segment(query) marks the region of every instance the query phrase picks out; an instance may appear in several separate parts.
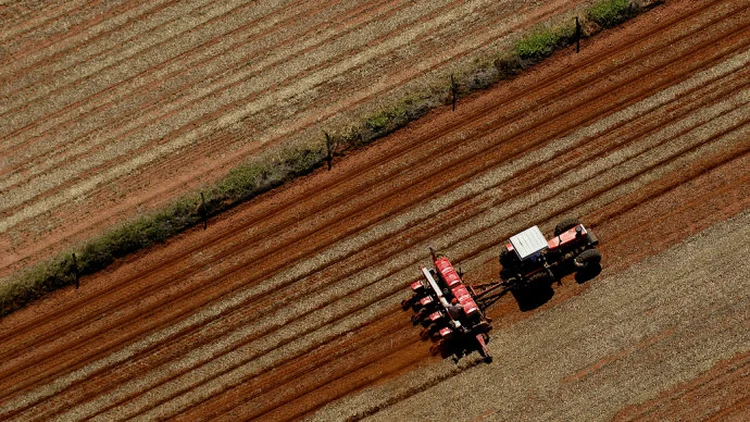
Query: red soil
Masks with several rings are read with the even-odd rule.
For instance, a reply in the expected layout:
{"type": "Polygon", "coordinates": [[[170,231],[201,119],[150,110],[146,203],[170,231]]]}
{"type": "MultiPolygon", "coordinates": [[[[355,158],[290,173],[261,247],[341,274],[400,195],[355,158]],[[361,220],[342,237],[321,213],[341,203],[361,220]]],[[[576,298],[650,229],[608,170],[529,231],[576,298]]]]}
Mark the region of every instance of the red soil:
{"type": "MultiPolygon", "coordinates": [[[[397,376],[407,380],[411,371],[436,360],[398,307],[426,245],[434,241],[455,261],[466,262],[467,280],[477,282],[494,278],[499,268],[494,258],[498,246],[511,234],[533,223],[548,231],[564,215],[578,215],[601,237],[606,277],[635,264],[750,206],[750,145],[745,141],[750,131],[749,99],[738,95],[749,89],[747,65],[724,73],[716,69],[739,58],[750,45],[750,11],[739,1],[673,2],[587,44],[579,56],[568,50],[523,76],[463,103],[456,113],[444,109],[335,164],[333,172],[319,172],[247,204],[210,223],[209,231],[194,230],[160,248],[127,260],[116,269],[84,279],[80,290],[64,290],[0,321],[0,333],[6,341],[0,355],[0,416],[21,418],[158,416],[291,419],[307,415],[335,400],[397,376]]],[[[488,310],[500,328],[560,304],[588,287],[566,278],[549,302],[534,312],[520,312],[509,294],[488,310]]],[[[736,400],[718,401],[734,409],[736,400]]]]}

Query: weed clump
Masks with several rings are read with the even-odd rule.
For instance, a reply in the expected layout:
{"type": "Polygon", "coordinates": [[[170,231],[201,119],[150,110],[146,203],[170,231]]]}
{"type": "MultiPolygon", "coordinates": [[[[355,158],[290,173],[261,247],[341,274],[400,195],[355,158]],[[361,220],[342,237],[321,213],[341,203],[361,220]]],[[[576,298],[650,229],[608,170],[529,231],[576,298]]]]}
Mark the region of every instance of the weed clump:
{"type": "Polygon", "coordinates": [[[631,18],[636,13],[636,7],[628,0],[601,0],[593,5],[588,12],[588,18],[602,28],[611,28],[631,18]]]}
{"type": "Polygon", "coordinates": [[[561,37],[556,30],[548,28],[538,29],[526,37],[522,39],[515,45],[514,50],[521,60],[530,60],[536,62],[551,55],[559,46],[561,41],[561,37]]]}

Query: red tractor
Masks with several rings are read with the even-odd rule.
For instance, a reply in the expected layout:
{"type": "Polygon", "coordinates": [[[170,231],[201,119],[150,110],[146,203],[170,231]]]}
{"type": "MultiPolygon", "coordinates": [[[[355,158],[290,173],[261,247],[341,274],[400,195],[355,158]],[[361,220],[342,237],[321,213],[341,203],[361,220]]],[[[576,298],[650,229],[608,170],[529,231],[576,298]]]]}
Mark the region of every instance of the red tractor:
{"type": "Polygon", "coordinates": [[[499,259],[502,269],[500,274],[501,280],[512,289],[517,289],[537,285],[550,284],[558,275],[564,267],[572,267],[573,271],[584,272],[594,272],[600,268],[601,255],[595,248],[598,243],[597,237],[576,219],[566,219],[556,226],[553,237],[547,240],[536,225],[511,237],[509,241],[501,250],[499,259]]]}

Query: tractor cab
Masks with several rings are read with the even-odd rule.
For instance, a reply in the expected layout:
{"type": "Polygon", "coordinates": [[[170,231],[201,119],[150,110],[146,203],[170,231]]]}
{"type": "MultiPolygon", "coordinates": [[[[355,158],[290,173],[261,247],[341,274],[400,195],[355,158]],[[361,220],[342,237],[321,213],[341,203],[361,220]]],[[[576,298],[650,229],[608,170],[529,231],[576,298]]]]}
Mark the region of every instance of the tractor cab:
{"type": "Polygon", "coordinates": [[[538,227],[536,225],[523,231],[509,238],[511,247],[508,250],[514,252],[520,261],[530,260],[536,262],[541,261],[543,252],[549,248],[548,242],[538,227]]]}

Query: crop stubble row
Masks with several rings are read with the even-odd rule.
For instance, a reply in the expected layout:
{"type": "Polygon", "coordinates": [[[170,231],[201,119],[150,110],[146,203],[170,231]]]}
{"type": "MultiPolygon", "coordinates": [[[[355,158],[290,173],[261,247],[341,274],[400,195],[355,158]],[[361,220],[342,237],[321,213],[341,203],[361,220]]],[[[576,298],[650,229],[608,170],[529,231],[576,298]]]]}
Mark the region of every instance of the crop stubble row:
{"type": "MultiPolygon", "coordinates": [[[[413,153],[415,148],[410,148],[410,149],[392,152],[392,154],[405,154],[409,156],[413,153]]],[[[318,211],[325,209],[327,205],[323,204],[322,206],[318,206],[318,207],[314,209],[318,211]]],[[[319,189],[315,192],[320,192],[326,189],[330,189],[330,186],[324,186],[319,189]]],[[[368,189],[372,187],[375,183],[368,183],[364,189],[368,189]]],[[[277,210],[284,209],[287,205],[283,205],[279,207],[278,206],[277,210]]],[[[246,225],[247,226],[251,226],[255,225],[255,222],[251,222],[246,225]]],[[[370,176],[366,174],[364,175],[359,175],[363,178],[371,177],[370,176]]],[[[279,224],[275,222],[274,228],[279,228],[280,226],[275,224],[279,224]]],[[[398,172],[398,167],[395,172],[391,172],[390,174],[392,175],[398,172]]],[[[230,234],[229,233],[222,233],[221,236],[225,236],[230,234]]],[[[410,164],[417,160],[412,160],[414,161],[410,161],[406,164],[410,164]]],[[[260,236],[266,235],[265,234],[265,233],[260,234],[260,236]]],[[[339,200],[333,200],[335,201],[339,201],[342,199],[337,199],[339,200]]],[[[221,256],[217,256],[216,258],[221,258],[221,256]]],[[[419,160],[423,157],[418,157],[419,160]]],[[[356,187],[361,189],[361,186],[356,187]]],[[[198,248],[193,249],[197,251],[198,248]]],[[[352,175],[347,176],[350,178],[351,176],[352,175]]],[[[286,220],[289,220],[288,216],[286,220]]],[[[232,229],[236,232],[237,230],[232,229]]],[[[303,205],[306,206],[308,205],[303,205]]],[[[293,216],[292,219],[294,218],[293,216]]]]}
{"type": "MultiPolygon", "coordinates": [[[[142,296],[149,295],[150,293],[154,293],[151,291],[145,291],[147,292],[142,291],[138,293],[142,296]]],[[[228,254],[226,254],[219,256],[215,257],[215,259],[221,259],[222,256],[226,256],[228,254]]],[[[259,236],[263,236],[267,235],[267,233],[263,233],[259,236]]],[[[274,228],[278,229],[280,227],[275,225],[274,224],[274,228]]],[[[182,274],[188,274],[188,272],[186,272],[182,274]]],[[[250,248],[245,248],[248,249],[250,248]]],[[[266,249],[268,248],[263,248],[266,249]]],[[[284,244],[283,246],[285,246],[284,244]]],[[[232,252],[234,252],[233,250],[232,252]]],[[[309,237],[309,234],[308,235],[309,237]]],[[[7,358],[7,355],[6,356],[7,358]]]]}
{"type": "MultiPolygon", "coordinates": [[[[167,177],[148,177],[149,180],[164,179],[164,185],[154,186],[151,192],[143,197],[141,202],[151,200],[159,201],[164,197],[163,193],[170,191],[176,185],[183,185],[191,182],[193,187],[198,181],[196,174],[175,173],[175,169],[182,168],[183,161],[192,162],[200,161],[200,167],[205,169],[207,165],[215,170],[221,167],[232,164],[225,159],[214,157],[206,158],[205,154],[212,154],[213,151],[226,149],[235,150],[235,144],[245,142],[248,137],[246,133],[240,135],[233,129],[223,133],[208,135],[213,129],[216,118],[227,120],[226,113],[235,113],[234,109],[248,102],[246,89],[236,85],[240,82],[246,83],[252,75],[258,73],[255,64],[249,68],[242,63],[241,57],[235,57],[233,63],[226,72],[214,72],[223,76],[217,81],[212,77],[204,81],[186,77],[182,73],[185,68],[190,69],[190,66],[182,67],[182,55],[180,61],[169,61],[161,63],[155,68],[147,68],[142,72],[119,82],[114,86],[108,86],[95,97],[84,97],[79,101],[73,103],[61,111],[67,110],[65,120],[61,121],[56,118],[51,119],[45,118],[32,123],[38,123],[49,124],[43,133],[37,133],[31,137],[27,136],[30,132],[26,131],[17,133],[24,136],[20,139],[32,139],[32,143],[40,145],[58,145],[58,142],[39,142],[48,137],[52,128],[59,132],[60,126],[70,126],[71,131],[65,138],[69,136],[79,139],[77,143],[66,143],[64,148],[75,145],[74,149],[61,155],[57,154],[57,158],[50,161],[45,158],[43,165],[53,165],[56,160],[65,159],[66,163],[77,163],[78,168],[82,165],[87,169],[85,175],[72,167],[59,167],[53,172],[39,179],[33,186],[29,184],[28,188],[21,186],[17,186],[8,191],[10,200],[5,205],[12,207],[4,211],[10,214],[5,222],[6,229],[11,227],[28,217],[36,215],[49,209],[58,209],[53,214],[53,219],[57,221],[61,216],[62,209],[66,210],[65,215],[70,215],[68,211],[76,209],[81,204],[68,204],[64,196],[60,195],[61,189],[65,188],[70,193],[75,195],[66,195],[69,197],[73,196],[78,197],[100,183],[106,183],[112,175],[118,174],[125,170],[129,171],[138,169],[141,158],[131,160],[126,163],[119,162],[117,166],[112,167],[120,153],[110,148],[102,148],[106,144],[117,144],[119,149],[125,141],[137,147],[130,152],[138,152],[143,157],[150,156],[145,161],[155,158],[159,153],[155,151],[160,149],[171,150],[178,144],[185,144],[184,140],[175,143],[170,140],[179,134],[189,134],[198,144],[190,147],[190,154],[178,157],[169,158],[169,165],[162,166],[170,169],[172,173],[167,177]],[[161,131],[166,121],[174,127],[174,122],[181,121],[178,117],[182,110],[200,110],[200,119],[214,119],[213,123],[207,121],[206,124],[198,124],[198,120],[185,120],[186,124],[177,129],[170,136],[164,131],[164,137],[159,138],[158,136],[151,141],[144,143],[138,139],[142,138],[144,124],[150,121],[150,125],[157,128],[157,132],[161,131]],[[184,92],[189,87],[195,86],[197,90],[207,94],[196,98],[195,95],[181,96],[173,102],[165,103],[161,97],[156,97],[150,106],[149,104],[155,86],[161,86],[164,75],[153,72],[168,63],[171,67],[178,67],[168,75],[177,85],[169,84],[169,91],[163,97],[175,98],[177,93],[184,92]],[[131,115],[144,116],[132,121],[121,121],[130,128],[117,129],[121,124],[114,124],[110,117],[93,115],[82,120],[78,114],[81,106],[90,107],[92,100],[99,102],[99,98],[105,103],[95,103],[96,107],[92,111],[100,111],[108,113],[113,113],[113,117],[119,118],[124,115],[131,115]],[[224,92],[224,97],[230,93],[235,96],[241,93],[241,96],[229,103],[223,102],[220,108],[210,94],[214,92],[224,92]],[[196,101],[201,98],[208,102],[209,107],[218,110],[207,114],[205,110],[198,107],[196,101]],[[129,104],[133,101],[119,101],[123,95],[134,100],[132,112],[122,108],[124,104],[129,104]],[[103,132],[98,128],[103,122],[107,122],[108,130],[103,132]],[[110,95],[118,97],[118,101],[109,101],[110,95]],[[19,208],[22,204],[16,204],[17,200],[23,201],[23,208],[19,208]],[[59,185],[59,180],[65,180],[65,185],[59,185]],[[131,79],[135,82],[122,85],[131,79]],[[111,92],[112,88],[117,88],[118,92],[111,92]],[[88,127],[92,128],[87,133],[84,129],[88,127]],[[101,162],[101,157],[110,157],[101,162]],[[169,108],[159,111],[161,106],[169,108]],[[206,89],[197,89],[204,85],[206,89]],[[155,114],[149,111],[153,107],[155,114]],[[169,120],[164,120],[165,116],[169,116],[169,120]],[[87,119],[91,119],[91,123],[86,123],[87,119]],[[106,140],[105,144],[101,143],[102,139],[106,140]],[[254,72],[249,75],[247,70],[254,72]],[[197,132],[203,133],[196,137],[197,132]],[[228,143],[222,146],[218,143],[228,143]],[[17,193],[21,195],[14,199],[17,193]],[[68,176],[62,177],[63,172],[68,176]],[[234,73],[239,73],[235,78],[234,73]],[[141,92],[144,88],[147,92],[141,92]],[[76,156],[79,159],[73,160],[76,156]],[[142,120],[147,117],[147,120],[142,120]]],[[[94,213],[84,222],[78,222],[63,229],[69,231],[67,238],[82,229],[91,230],[94,225],[100,225],[102,218],[109,222],[113,213],[121,216],[121,212],[132,208],[132,197],[128,203],[114,202],[115,207],[109,207],[108,213],[94,213]]],[[[391,28],[398,33],[408,30],[414,32],[413,27],[421,27],[420,31],[425,31],[429,29],[428,22],[434,23],[436,18],[435,11],[422,16],[416,16],[416,20],[410,18],[402,25],[396,28],[391,28]]],[[[300,59],[300,48],[275,48],[273,45],[268,47],[271,51],[278,50],[272,58],[278,56],[274,61],[268,63],[269,66],[277,66],[282,63],[288,66],[290,57],[296,57],[300,59]]],[[[318,46],[325,45],[327,41],[335,40],[352,31],[364,26],[363,22],[358,22],[350,28],[334,33],[330,31],[319,34],[317,30],[314,34],[319,38],[313,38],[318,46]],[[322,40],[317,39],[324,36],[322,40]]],[[[46,239],[42,238],[27,248],[23,248],[23,253],[34,254],[41,253],[43,249],[53,247],[60,241],[68,241],[61,238],[50,236],[46,239]]],[[[122,180],[117,185],[116,192],[128,192],[138,188],[150,188],[143,184],[146,177],[145,173],[140,176],[122,180]]],[[[529,25],[558,11],[562,4],[556,4],[544,8],[541,12],[534,14],[526,21],[519,23],[515,28],[519,25],[529,25]]],[[[338,104],[334,107],[326,106],[326,116],[333,116],[343,110],[351,109],[367,99],[358,97],[355,102],[347,101],[338,104]]],[[[311,116],[316,116],[312,121],[306,117],[297,122],[305,122],[300,125],[283,125],[287,127],[294,127],[295,133],[310,127],[310,125],[323,118],[320,113],[316,113],[309,109],[309,105],[304,109],[304,113],[312,112],[311,116]]],[[[375,92],[368,92],[367,98],[384,93],[415,77],[415,75],[411,75],[406,79],[393,80],[391,84],[386,86],[379,86],[375,92]]],[[[493,31],[488,32],[477,38],[478,42],[486,39],[490,41],[504,36],[508,30],[500,27],[494,27],[493,31]]],[[[112,203],[112,191],[104,190],[97,193],[91,199],[92,204],[100,203],[112,203]]],[[[335,57],[335,59],[322,62],[326,66],[330,67],[347,60],[351,60],[352,56],[349,52],[335,57]]],[[[251,96],[258,96],[268,89],[258,85],[257,74],[252,84],[251,96]]],[[[405,6],[388,4],[386,9],[377,11],[377,13],[388,15],[405,6]]],[[[451,19],[457,19],[455,22],[451,21],[449,27],[453,27],[459,24],[462,19],[466,19],[466,10],[451,19]]],[[[425,35],[416,33],[417,37],[413,41],[418,43],[423,49],[429,47],[424,43],[425,35]]],[[[237,157],[247,155],[250,151],[246,147],[244,151],[232,153],[232,162],[236,162],[237,157]]],[[[374,52],[378,44],[386,43],[388,39],[380,37],[369,41],[375,43],[372,47],[374,52]]],[[[279,41],[283,47],[284,43],[288,44],[297,38],[294,33],[279,41]]],[[[12,265],[18,259],[24,258],[19,256],[11,259],[12,254],[6,254],[7,265],[12,265]]],[[[288,133],[273,133],[274,140],[290,134],[288,133]]],[[[211,55],[209,60],[226,57],[220,53],[211,55]]],[[[446,57],[434,65],[445,65],[450,58],[446,57]]],[[[287,82],[299,79],[299,73],[288,78],[287,82]]],[[[304,73],[310,73],[312,68],[308,66],[300,69],[304,73]]],[[[471,33],[463,33],[459,36],[471,40],[471,33]]],[[[311,19],[303,19],[297,15],[296,20],[307,23],[311,19]]],[[[405,13],[396,13],[395,16],[409,16],[413,12],[405,13]]],[[[356,91],[357,86],[347,88],[351,90],[348,95],[356,91]]],[[[48,151],[39,151],[39,155],[48,156],[48,151]]],[[[363,39],[363,34],[348,36],[363,39]]],[[[280,22],[274,30],[285,27],[280,22]]],[[[200,48],[195,54],[202,53],[206,48],[200,48]]],[[[36,162],[34,159],[30,160],[25,159],[24,163],[36,162]]],[[[254,143],[249,147],[257,148],[258,144],[254,143]]],[[[153,137],[156,132],[151,131],[149,136],[153,137]]],[[[27,175],[26,173],[17,173],[16,176],[27,175]]],[[[277,83],[274,89],[282,89],[277,83]]],[[[446,11],[445,6],[441,6],[440,10],[446,11]]],[[[308,27],[304,26],[300,30],[308,30],[308,27]]],[[[32,168],[39,171],[39,165],[32,168]]],[[[254,28],[251,24],[244,28],[254,28]]],[[[259,54],[264,50],[260,50],[253,54],[259,54]]],[[[466,50],[455,54],[465,54],[466,50]]],[[[361,13],[373,13],[367,10],[361,13]]],[[[269,60],[262,59],[261,64],[269,60]]],[[[18,179],[19,181],[29,178],[27,177],[18,179]]],[[[310,57],[309,50],[305,57],[310,57]]],[[[164,171],[164,169],[159,170],[153,169],[153,171],[164,171]]],[[[313,12],[321,7],[315,9],[307,12],[313,12]]],[[[205,176],[201,176],[203,181],[205,181],[205,176]]],[[[404,66],[405,70],[411,66],[404,66]]],[[[14,177],[7,177],[8,181],[14,177]]],[[[373,55],[372,60],[378,57],[373,55]]],[[[201,76],[196,73],[192,76],[201,76]]],[[[208,44],[213,43],[213,38],[208,44]]],[[[306,51],[313,46],[301,51],[306,51]]],[[[229,46],[224,52],[233,46],[229,46]]],[[[368,40],[364,37],[363,42],[368,40]]],[[[275,73],[270,71],[264,73],[275,73]]],[[[251,42],[251,39],[244,42],[251,42]]],[[[315,89],[313,86],[308,88],[315,89]]],[[[318,73],[323,72],[321,69],[318,73]]]]}

